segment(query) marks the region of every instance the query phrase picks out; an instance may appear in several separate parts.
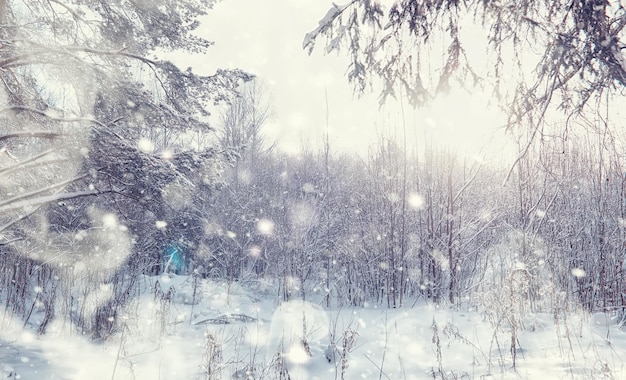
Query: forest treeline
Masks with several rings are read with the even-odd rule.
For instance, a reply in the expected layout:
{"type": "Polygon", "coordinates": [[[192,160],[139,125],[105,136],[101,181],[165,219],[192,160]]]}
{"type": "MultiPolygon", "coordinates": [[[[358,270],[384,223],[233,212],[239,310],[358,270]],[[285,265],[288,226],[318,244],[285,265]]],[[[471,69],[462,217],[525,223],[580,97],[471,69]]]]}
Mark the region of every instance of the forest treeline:
{"type": "MultiPolygon", "coordinates": [[[[508,127],[521,155],[509,166],[491,166],[420,140],[416,145],[384,137],[363,157],[336,152],[330,140],[318,151],[307,146],[297,157],[280,153],[263,138],[261,127],[270,115],[252,86],[247,94],[242,86],[254,77],[240,70],[218,70],[208,77],[157,58],[159,52],[205,53],[212,43],[194,34],[201,16],[209,10],[213,1],[185,0],[156,0],[151,2],[93,1],[30,3],[0,1],[0,298],[3,304],[3,322],[15,319],[44,333],[55,322],[99,339],[119,330],[129,302],[139,294],[142,276],[174,273],[240,284],[275,295],[277,300],[300,299],[316,300],[329,307],[375,305],[400,308],[421,300],[497,311],[493,318],[506,315],[512,325],[511,310],[558,311],[582,306],[585,310],[622,310],[625,218],[622,140],[603,113],[605,89],[621,89],[624,79],[623,57],[617,41],[625,23],[621,7],[614,13],[609,5],[575,8],[576,26],[567,33],[574,42],[584,26],[588,33],[581,46],[562,41],[549,44],[536,83],[519,87],[509,108],[508,127]],[[557,108],[551,101],[557,92],[569,119],[551,128],[546,117],[557,108]],[[226,107],[216,126],[208,122],[217,105],[226,107]],[[582,87],[563,87],[572,80],[581,80],[582,87]]],[[[526,2],[514,13],[500,3],[483,9],[516,36],[529,34],[514,25],[540,25],[526,16],[531,3],[550,16],[544,24],[553,26],[557,11],[570,14],[569,7],[526,2]],[[525,16],[501,20],[504,14],[525,16]]],[[[382,10],[376,2],[355,1],[340,10],[336,5],[304,44],[309,50],[317,34],[331,33],[334,26],[341,26],[343,13],[355,21],[361,7],[371,16],[362,21],[377,31],[382,10]]],[[[453,40],[441,82],[445,90],[462,49],[453,27],[453,40]]],[[[390,11],[396,30],[415,24],[417,12],[400,13],[397,4],[390,11]]],[[[349,77],[364,84],[368,71],[388,66],[371,61],[365,66],[356,61],[349,77]]],[[[398,59],[385,83],[387,93],[402,76],[415,74],[398,59]]],[[[420,79],[405,89],[415,106],[430,98],[420,79]]],[[[155,301],[168,305],[176,289],[155,287],[155,301]]],[[[447,14],[460,5],[452,1],[447,8],[434,7],[430,12],[447,14]]],[[[497,32],[490,40],[498,46],[508,38],[497,32]]],[[[500,67],[497,63],[495,76],[500,84],[500,67]]],[[[549,32],[550,39],[566,35],[549,32]]],[[[401,53],[412,61],[410,50],[401,53]]]]}
{"type": "Polygon", "coordinates": [[[330,141],[320,151],[306,150],[296,156],[280,153],[263,141],[260,127],[267,114],[255,114],[249,104],[237,109],[240,99],[223,116],[219,142],[213,148],[196,151],[169,150],[148,154],[110,134],[97,135],[82,165],[89,176],[70,185],[77,188],[108,188],[112,190],[95,197],[73,197],[52,202],[18,223],[13,244],[3,244],[1,280],[6,312],[28,320],[35,307],[43,307],[49,320],[64,314],[83,329],[110,330],[116,326],[112,319],[135,294],[139,275],[173,273],[240,283],[283,300],[295,299],[315,300],[331,307],[373,304],[399,308],[423,300],[446,304],[506,309],[511,301],[533,311],[565,310],[580,306],[588,310],[621,310],[623,306],[623,270],[626,221],[624,200],[626,185],[617,138],[604,129],[582,128],[565,138],[546,136],[527,151],[513,166],[487,164],[424,141],[404,150],[404,142],[382,137],[366,157],[333,151],[330,141]],[[102,163],[99,149],[107,149],[107,161],[102,163]],[[103,294],[93,294],[93,289],[105,286],[103,294]]]}
{"type": "Polygon", "coordinates": [[[195,258],[216,277],[232,280],[257,281],[263,279],[278,282],[282,298],[325,296],[325,305],[362,305],[369,301],[396,308],[421,298],[450,304],[503,302],[501,297],[522,297],[535,312],[582,305],[589,310],[620,310],[624,304],[622,286],[625,223],[624,192],[626,180],[614,138],[605,130],[587,129],[577,137],[573,132],[567,139],[546,137],[532,148],[512,167],[488,165],[425,142],[405,152],[402,142],[383,138],[372,148],[366,158],[344,154],[334,154],[328,148],[291,157],[275,153],[247,152],[238,157],[229,171],[228,185],[213,197],[208,218],[211,228],[195,258]],[[263,231],[262,223],[272,223],[272,230],[263,231]]]}
{"type": "MultiPolygon", "coordinates": [[[[56,162],[29,167],[24,164],[8,166],[23,185],[42,189],[7,199],[5,209],[26,196],[44,200],[4,226],[0,275],[5,316],[21,318],[28,324],[34,311],[44,310],[38,329],[43,333],[50,321],[61,318],[98,337],[113,332],[125,306],[137,293],[140,276],[174,273],[240,284],[281,300],[313,300],[329,307],[376,305],[394,308],[425,301],[460,307],[476,307],[499,318],[510,310],[543,312],[576,308],[622,312],[624,305],[623,270],[626,223],[624,195],[626,183],[618,138],[607,128],[571,123],[566,136],[544,132],[539,140],[517,135],[520,155],[516,162],[493,165],[423,140],[408,146],[404,140],[381,137],[365,156],[334,151],[329,139],[320,150],[304,149],[298,156],[281,153],[263,138],[262,127],[271,113],[258,102],[257,85],[250,85],[232,101],[221,116],[216,140],[210,130],[193,133],[151,123],[143,129],[93,128],[76,177],[69,182],[60,196],[44,187],[41,182],[68,175],[56,162]]],[[[53,141],[9,146],[32,155],[45,150],[53,141]]],[[[163,289],[155,293],[166,298],[173,295],[163,289]]],[[[75,141],[83,136],[72,136],[60,141],[75,141]]]]}
{"type": "MultiPolygon", "coordinates": [[[[124,129],[95,129],[79,171],[86,173],[65,188],[66,197],[55,198],[16,221],[4,235],[0,275],[5,316],[21,318],[28,324],[33,311],[43,310],[45,318],[37,322],[42,333],[56,317],[70,321],[81,331],[104,337],[118,328],[117,319],[137,292],[140,276],[173,273],[240,284],[280,300],[308,299],[330,307],[377,305],[394,308],[425,301],[452,306],[477,308],[498,318],[512,310],[540,312],[563,311],[581,307],[590,311],[622,311],[625,304],[622,291],[626,221],[624,200],[626,184],[618,138],[605,128],[571,127],[568,137],[543,134],[514,163],[493,165],[420,140],[408,149],[402,139],[380,138],[366,156],[333,151],[330,140],[320,150],[306,149],[296,156],[281,153],[263,139],[262,127],[270,112],[254,103],[254,94],[246,93],[233,101],[221,117],[217,142],[158,125],[146,130],[155,136],[149,153],[124,129]],[[79,189],[108,189],[93,196],[79,189]]],[[[165,300],[174,295],[165,289],[155,289],[155,295],[165,300]]],[[[38,177],[28,176],[21,179],[39,185],[38,177]]],[[[520,152],[528,141],[518,136],[520,152]]]]}

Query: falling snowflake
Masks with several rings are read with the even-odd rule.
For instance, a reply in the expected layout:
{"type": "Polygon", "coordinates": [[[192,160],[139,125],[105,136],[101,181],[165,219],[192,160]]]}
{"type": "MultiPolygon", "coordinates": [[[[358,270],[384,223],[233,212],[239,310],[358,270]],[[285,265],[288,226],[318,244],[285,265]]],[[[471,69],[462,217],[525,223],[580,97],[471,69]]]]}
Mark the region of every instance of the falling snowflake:
{"type": "Polygon", "coordinates": [[[274,222],[268,219],[262,219],[257,222],[257,223],[256,227],[258,232],[263,235],[273,235],[274,231],[274,222]]]}
{"type": "Polygon", "coordinates": [[[420,194],[413,192],[414,193],[410,193],[407,201],[409,206],[413,208],[418,210],[423,208],[424,203],[424,199],[423,198],[420,194]]]}
{"type": "Polygon", "coordinates": [[[261,253],[261,249],[257,246],[254,246],[250,248],[249,251],[248,250],[250,256],[254,258],[260,257],[261,253]]]}
{"type": "Polygon", "coordinates": [[[579,268],[573,268],[571,271],[572,275],[577,278],[582,278],[586,276],[586,272],[583,269],[579,268]]]}
{"type": "Polygon", "coordinates": [[[107,228],[112,228],[117,227],[118,224],[117,217],[113,214],[108,213],[103,216],[102,219],[103,226],[107,228]]]}
{"type": "Polygon", "coordinates": [[[287,359],[292,363],[297,364],[303,364],[309,361],[310,357],[309,354],[301,344],[293,344],[286,354],[287,359]]]}
{"type": "Polygon", "coordinates": [[[141,151],[145,153],[153,153],[154,149],[154,143],[150,140],[146,138],[142,138],[137,141],[137,148],[141,151]]]}

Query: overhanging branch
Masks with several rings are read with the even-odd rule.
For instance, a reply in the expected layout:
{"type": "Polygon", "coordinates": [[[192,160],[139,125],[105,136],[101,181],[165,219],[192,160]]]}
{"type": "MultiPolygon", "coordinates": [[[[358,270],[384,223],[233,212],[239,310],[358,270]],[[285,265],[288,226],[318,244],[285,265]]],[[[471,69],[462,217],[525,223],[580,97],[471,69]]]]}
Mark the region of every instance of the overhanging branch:
{"type": "Polygon", "coordinates": [[[0,142],[11,139],[16,138],[35,138],[54,139],[60,136],[63,136],[63,134],[56,133],[45,131],[21,131],[19,132],[11,132],[0,136],[0,142]]]}

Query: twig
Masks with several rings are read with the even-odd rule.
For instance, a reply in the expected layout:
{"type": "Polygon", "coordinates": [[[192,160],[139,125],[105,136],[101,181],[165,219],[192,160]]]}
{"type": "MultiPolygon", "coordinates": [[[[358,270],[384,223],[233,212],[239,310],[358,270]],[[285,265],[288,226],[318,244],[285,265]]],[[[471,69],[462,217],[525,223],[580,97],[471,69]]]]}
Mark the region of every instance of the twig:
{"type": "Polygon", "coordinates": [[[379,366],[366,354],[364,354],[365,357],[378,369],[379,369],[381,375],[384,375],[387,379],[391,380],[391,378],[385,373],[384,373],[383,369],[379,366]]]}

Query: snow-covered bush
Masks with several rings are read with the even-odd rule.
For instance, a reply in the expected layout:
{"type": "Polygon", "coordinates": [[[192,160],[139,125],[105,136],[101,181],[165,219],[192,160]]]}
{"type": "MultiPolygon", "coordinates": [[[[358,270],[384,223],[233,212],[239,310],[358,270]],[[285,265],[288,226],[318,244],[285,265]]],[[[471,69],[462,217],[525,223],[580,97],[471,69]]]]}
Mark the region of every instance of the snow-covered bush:
{"type": "Polygon", "coordinates": [[[527,312],[551,312],[556,290],[551,278],[551,273],[544,260],[548,247],[540,238],[528,235],[521,231],[512,231],[503,241],[487,250],[481,258],[470,287],[475,290],[471,293],[472,304],[476,307],[495,325],[508,325],[523,328],[522,322],[527,312]]]}

